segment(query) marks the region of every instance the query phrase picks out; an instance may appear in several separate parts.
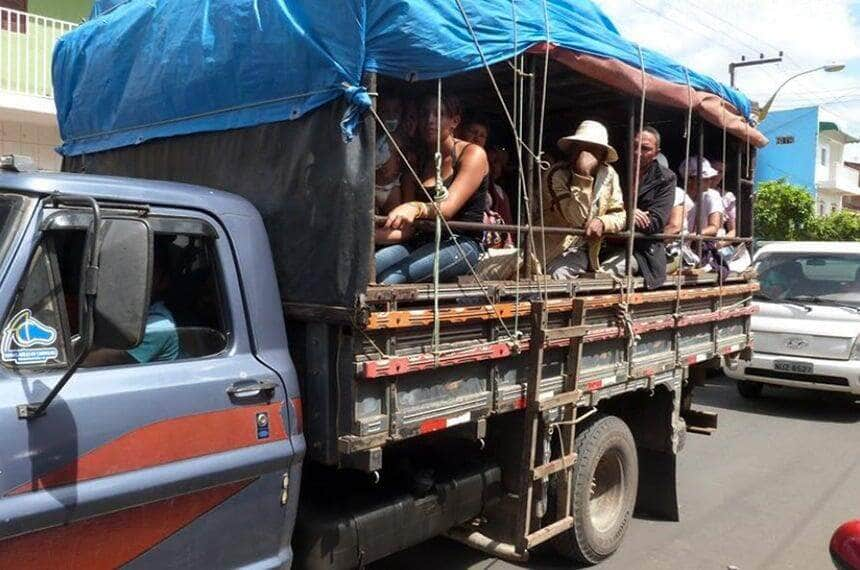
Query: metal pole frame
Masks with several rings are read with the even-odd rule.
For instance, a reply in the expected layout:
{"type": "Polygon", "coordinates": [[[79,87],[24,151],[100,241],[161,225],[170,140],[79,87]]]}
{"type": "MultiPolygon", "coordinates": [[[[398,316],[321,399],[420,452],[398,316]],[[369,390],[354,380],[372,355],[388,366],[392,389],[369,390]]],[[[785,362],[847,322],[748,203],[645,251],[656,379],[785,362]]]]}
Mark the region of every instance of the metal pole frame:
{"type": "MultiPolygon", "coordinates": [[[[703,208],[702,177],[702,165],[704,157],[704,145],[705,123],[704,119],[699,117],[697,123],[698,131],[697,136],[698,140],[697,147],[697,164],[696,187],[698,195],[697,201],[696,222],[699,226],[701,223],[703,208]]],[[[700,238],[697,242],[697,252],[700,258],[702,254],[702,246],[703,242],[700,238]]],[[[697,234],[701,234],[702,227],[699,227],[697,234]]],[[[688,164],[687,169],[686,175],[690,169],[688,164]]]]}
{"type": "MultiPolygon", "coordinates": [[[[534,55],[526,54],[527,68],[528,94],[527,103],[528,107],[526,119],[527,123],[527,145],[529,149],[535,149],[535,128],[536,112],[535,108],[536,98],[536,85],[537,63],[534,55]]],[[[534,161],[529,154],[526,164],[526,185],[527,207],[531,208],[531,220],[541,220],[541,212],[539,211],[541,200],[534,200],[535,175],[542,175],[539,169],[536,174],[534,161]]],[[[524,262],[527,278],[531,278],[533,265],[530,261],[536,246],[529,237],[529,233],[525,233],[526,244],[524,262]]],[[[533,239],[539,239],[536,235],[533,239]]]]}
{"type": "MultiPolygon", "coordinates": [[[[367,129],[369,143],[370,164],[375,166],[376,156],[376,123],[372,114],[368,114],[365,118],[363,127],[367,129]]],[[[369,283],[372,285],[376,284],[375,253],[376,243],[375,235],[376,224],[371,224],[369,255],[369,283]]],[[[363,82],[371,96],[372,106],[373,110],[377,111],[377,102],[378,98],[377,87],[377,76],[374,71],[365,73],[363,82]]],[[[375,168],[373,168],[371,173],[368,178],[371,189],[370,196],[370,202],[367,207],[375,216],[375,191],[376,179],[375,168]]]]}

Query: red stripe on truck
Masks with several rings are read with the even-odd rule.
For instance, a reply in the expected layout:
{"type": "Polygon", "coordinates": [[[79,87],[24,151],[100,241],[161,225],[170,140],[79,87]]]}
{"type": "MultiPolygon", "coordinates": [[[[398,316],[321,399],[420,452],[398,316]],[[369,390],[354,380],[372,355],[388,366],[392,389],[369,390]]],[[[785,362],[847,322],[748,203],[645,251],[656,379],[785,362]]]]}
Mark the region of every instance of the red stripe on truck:
{"type": "Polygon", "coordinates": [[[35,480],[19,486],[7,494],[12,495],[74,483],[161,465],[168,463],[286,439],[287,435],[281,415],[283,403],[273,403],[267,405],[239,407],[172,418],[148,424],[124,434],[88,452],[62,467],[38,476],[35,480]],[[258,440],[257,418],[259,413],[268,413],[269,436],[258,440]]]}

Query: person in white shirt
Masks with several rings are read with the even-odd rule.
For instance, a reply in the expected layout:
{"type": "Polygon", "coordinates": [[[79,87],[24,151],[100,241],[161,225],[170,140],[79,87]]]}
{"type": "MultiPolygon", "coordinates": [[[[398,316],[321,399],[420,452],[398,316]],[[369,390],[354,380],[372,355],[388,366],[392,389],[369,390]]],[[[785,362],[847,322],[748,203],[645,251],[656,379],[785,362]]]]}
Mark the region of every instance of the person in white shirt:
{"type": "Polygon", "coordinates": [[[679,172],[682,178],[686,177],[688,198],[690,202],[687,207],[686,227],[689,232],[705,236],[717,236],[721,229],[726,218],[726,211],[722,196],[712,187],[718,179],[719,173],[712,167],[707,159],[701,160],[701,190],[697,186],[697,179],[700,167],[697,157],[693,157],[679,166],[679,172]]]}

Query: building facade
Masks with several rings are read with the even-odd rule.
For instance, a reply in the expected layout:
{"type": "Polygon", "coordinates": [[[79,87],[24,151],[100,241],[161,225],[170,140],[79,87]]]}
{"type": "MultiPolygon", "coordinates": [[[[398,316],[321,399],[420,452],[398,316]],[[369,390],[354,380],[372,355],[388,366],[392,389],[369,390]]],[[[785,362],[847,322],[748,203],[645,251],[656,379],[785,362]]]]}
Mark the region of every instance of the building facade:
{"type": "Polygon", "coordinates": [[[816,213],[821,216],[844,209],[856,209],[860,195],[860,172],[845,161],[845,146],[859,141],[847,133],[818,106],[772,111],[758,128],[770,139],[770,144],[758,152],[756,176],[756,183],[781,179],[806,188],[814,198],[816,213]]]}
{"type": "Polygon", "coordinates": [[[58,171],[61,161],[54,149],[60,143],[51,77],[51,59],[54,46],[59,37],[79,24],[89,13],[92,0],[0,0],[0,155],[13,153],[27,155],[33,158],[39,168],[58,171]]]}

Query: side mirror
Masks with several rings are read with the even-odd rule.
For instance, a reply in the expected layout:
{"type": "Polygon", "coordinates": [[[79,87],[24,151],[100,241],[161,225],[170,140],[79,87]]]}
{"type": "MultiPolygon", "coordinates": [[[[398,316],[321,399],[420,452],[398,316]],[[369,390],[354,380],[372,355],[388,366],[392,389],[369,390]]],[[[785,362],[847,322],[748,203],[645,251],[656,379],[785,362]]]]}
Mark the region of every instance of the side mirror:
{"type": "Polygon", "coordinates": [[[127,350],[138,345],[143,339],[150,300],[153,265],[153,250],[154,238],[152,229],[145,220],[129,218],[104,219],[100,230],[98,286],[93,309],[93,347],[127,350]]]}

